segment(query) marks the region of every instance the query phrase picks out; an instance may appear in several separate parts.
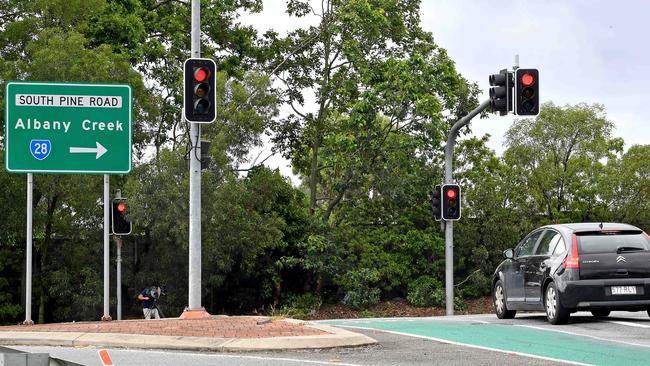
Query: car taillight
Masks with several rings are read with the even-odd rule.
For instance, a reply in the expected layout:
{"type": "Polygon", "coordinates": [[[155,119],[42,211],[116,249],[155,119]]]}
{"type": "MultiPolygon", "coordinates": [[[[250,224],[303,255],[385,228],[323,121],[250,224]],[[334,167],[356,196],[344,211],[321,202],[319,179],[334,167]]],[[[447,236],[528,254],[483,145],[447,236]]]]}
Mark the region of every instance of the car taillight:
{"type": "Polygon", "coordinates": [[[578,251],[578,247],[577,238],[575,234],[573,234],[572,239],[572,248],[571,252],[564,260],[562,266],[566,269],[580,269],[580,260],[578,251]]]}

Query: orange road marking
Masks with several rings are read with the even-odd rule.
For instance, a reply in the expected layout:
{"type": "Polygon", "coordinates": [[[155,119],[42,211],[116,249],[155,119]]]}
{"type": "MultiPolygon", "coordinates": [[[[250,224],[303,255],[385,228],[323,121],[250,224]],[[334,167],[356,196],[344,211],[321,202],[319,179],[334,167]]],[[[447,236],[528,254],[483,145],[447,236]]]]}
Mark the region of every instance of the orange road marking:
{"type": "Polygon", "coordinates": [[[110,357],[107,349],[102,349],[98,351],[98,352],[100,359],[104,366],[113,366],[113,363],[111,357],[110,357]]]}

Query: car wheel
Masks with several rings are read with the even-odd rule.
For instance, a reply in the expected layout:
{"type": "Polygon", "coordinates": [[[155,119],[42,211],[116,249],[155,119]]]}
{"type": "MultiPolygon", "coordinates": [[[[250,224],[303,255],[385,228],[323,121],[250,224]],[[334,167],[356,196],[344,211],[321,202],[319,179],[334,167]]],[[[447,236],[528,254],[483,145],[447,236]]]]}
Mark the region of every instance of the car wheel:
{"type": "Polygon", "coordinates": [[[514,318],[516,314],[516,310],[508,310],[506,304],[505,293],[502,281],[498,280],[494,286],[493,291],[493,301],[495,308],[496,315],[500,319],[510,319],[514,318]]]}
{"type": "Polygon", "coordinates": [[[568,320],[570,313],[570,311],[562,306],[560,297],[556,285],[551,281],[546,288],[545,292],[544,301],[544,305],[546,312],[547,318],[550,323],[555,325],[560,324],[565,324],[568,320]]]}
{"type": "Polygon", "coordinates": [[[606,309],[592,309],[591,312],[594,317],[606,317],[610,315],[611,311],[606,309]]]}

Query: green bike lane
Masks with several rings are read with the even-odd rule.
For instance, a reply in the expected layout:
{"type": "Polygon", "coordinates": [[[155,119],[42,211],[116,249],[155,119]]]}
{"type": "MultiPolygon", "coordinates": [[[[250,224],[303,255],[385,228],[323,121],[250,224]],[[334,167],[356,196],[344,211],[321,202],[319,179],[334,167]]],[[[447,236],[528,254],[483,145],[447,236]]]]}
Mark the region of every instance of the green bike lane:
{"type": "Polygon", "coordinates": [[[474,321],[470,317],[465,320],[450,320],[431,318],[406,318],[402,319],[364,319],[323,321],[324,324],[353,328],[382,330],[397,334],[419,337],[449,343],[520,355],[579,364],[596,365],[623,365],[627,366],[650,365],[650,348],[600,340],[578,335],[562,333],[562,329],[554,330],[535,329],[521,326],[474,321]]]}

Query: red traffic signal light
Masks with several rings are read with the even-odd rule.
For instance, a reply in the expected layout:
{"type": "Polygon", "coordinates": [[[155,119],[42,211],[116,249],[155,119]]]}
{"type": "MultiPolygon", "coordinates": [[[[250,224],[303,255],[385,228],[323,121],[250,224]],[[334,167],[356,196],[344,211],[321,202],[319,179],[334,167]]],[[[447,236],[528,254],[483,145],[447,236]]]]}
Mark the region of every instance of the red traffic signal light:
{"type": "Polygon", "coordinates": [[[186,60],[184,64],[184,91],[183,95],[184,99],[184,116],[187,121],[195,123],[212,123],[216,118],[216,65],[214,61],[210,59],[192,58],[186,60]]]}
{"type": "Polygon", "coordinates": [[[118,235],[126,235],[130,234],[132,230],[132,226],[131,222],[127,218],[127,206],[124,198],[117,198],[112,201],[111,222],[111,229],[113,234],[118,235]]]}
{"type": "Polygon", "coordinates": [[[205,67],[200,67],[195,69],[194,73],[194,77],[195,81],[202,82],[206,80],[210,74],[210,71],[205,67]]]}
{"type": "Polygon", "coordinates": [[[524,73],[521,77],[521,82],[523,86],[527,87],[533,85],[535,81],[535,77],[530,73],[524,73]]]}
{"type": "Polygon", "coordinates": [[[537,69],[517,69],[515,73],[515,114],[519,115],[534,116],[539,114],[539,73],[537,69]]]}
{"type": "Polygon", "coordinates": [[[461,216],[461,190],[459,184],[446,184],[442,186],[442,198],[443,196],[442,205],[442,218],[448,221],[459,220],[461,216]]]}

